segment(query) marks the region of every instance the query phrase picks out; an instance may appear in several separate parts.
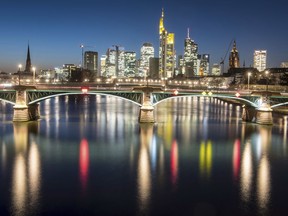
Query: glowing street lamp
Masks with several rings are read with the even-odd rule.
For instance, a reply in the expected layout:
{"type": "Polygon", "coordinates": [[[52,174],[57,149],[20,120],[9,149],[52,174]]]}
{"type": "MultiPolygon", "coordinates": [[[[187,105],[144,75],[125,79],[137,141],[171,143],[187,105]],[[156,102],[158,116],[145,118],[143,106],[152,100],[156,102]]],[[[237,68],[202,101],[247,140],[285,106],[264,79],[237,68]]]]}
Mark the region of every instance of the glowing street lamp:
{"type": "Polygon", "coordinates": [[[250,83],[250,80],[251,72],[248,72],[248,92],[249,94],[249,89],[250,85],[249,87],[250,83]]]}
{"type": "Polygon", "coordinates": [[[21,73],[22,64],[19,64],[18,67],[18,83],[20,86],[20,71],[21,73]]]}
{"type": "Polygon", "coordinates": [[[268,92],[268,79],[269,71],[267,70],[265,71],[266,77],[266,92],[268,92]]]}
{"type": "Polygon", "coordinates": [[[32,68],[33,72],[33,85],[35,85],[35,76],[36,68],[34,67],[32,68]]]}

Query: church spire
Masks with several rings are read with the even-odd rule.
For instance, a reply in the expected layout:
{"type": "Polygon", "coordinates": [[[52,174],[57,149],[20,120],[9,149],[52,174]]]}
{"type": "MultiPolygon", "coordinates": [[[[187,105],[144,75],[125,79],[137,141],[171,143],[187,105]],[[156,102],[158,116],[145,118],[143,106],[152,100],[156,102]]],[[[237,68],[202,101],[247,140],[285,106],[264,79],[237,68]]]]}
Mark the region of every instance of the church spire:
{"type": "Polygon", "coordinates": [[[25,72],[31,72],[31,66],[32,68],[31,64],[30,51],[29,43],[28,42],[28,47],[27,54],[26,63],[25,72]]]}

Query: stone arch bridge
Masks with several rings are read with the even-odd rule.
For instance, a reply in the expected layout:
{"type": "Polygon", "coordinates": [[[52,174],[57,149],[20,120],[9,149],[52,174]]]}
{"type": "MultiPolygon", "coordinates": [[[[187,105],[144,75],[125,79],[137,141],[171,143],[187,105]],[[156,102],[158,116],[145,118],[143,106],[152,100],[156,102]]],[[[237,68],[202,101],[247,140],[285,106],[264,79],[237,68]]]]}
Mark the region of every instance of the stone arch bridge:
{"type": "Polygon", "coordinates": [[[219,90],[214,92],[197,90],[192,91],[182,90],[164,90],[159,87],[152,87],[148,86],[142,87],[136,87],[129,89],[117,89],[113,88],[107,89],[101,89],[90,87],[48,86],[50,87],[40,86],[16,86],[10,89],[0,90],[0,100],[4,101],[13,105],[14,112],[13,115],[13,121],[18,122],[36,120],[40,118],[39,103],[40,102],[49,98],[63,95],[76,94],[93,94],[119,97],[132,102],[140,106],[139,119],[139,123],[151,123],[155,122],[154,115],[154,107],[160,102],[173,97],[212,97],[242,104],[243,108],[242,118],[244,121],[255,122],[259,124],[273,124],[272,113],[273,108],[275,107],[288,105],[288,94],[284,95],[278,92],[270,92],[266,91],[260,92],[248,92],[239,94],[238,92],[234,91],[219,90]]]}

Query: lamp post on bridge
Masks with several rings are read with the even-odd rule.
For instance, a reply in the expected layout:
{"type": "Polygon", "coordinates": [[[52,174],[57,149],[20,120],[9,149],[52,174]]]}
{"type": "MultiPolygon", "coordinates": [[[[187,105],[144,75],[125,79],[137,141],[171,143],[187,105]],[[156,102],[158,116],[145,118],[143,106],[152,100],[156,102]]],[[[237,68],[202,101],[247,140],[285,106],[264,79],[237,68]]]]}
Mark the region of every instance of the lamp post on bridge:
{"type": "Polygon", "coordinates": [[[250,85],[249,87],[250,83],[250,80],[251,72],[248,72],[248,94],[250,91],[250,85]]]}
{"type": "Polygon", "coordinates": [[[266,77],[266,92],[268,92],[268,84],[269,80],[268,79],[269,71],[267,70],[265,71],[266,77]]]}
{"type": "Polygon", "coordinates": [[[21,77],[20,76],[22,65],[23,64],[19,64],[18,67],[18,83],[19,87],[21,83],[20,81],[21,77]]]}
{"type": "Polygon", "coordinates": [[[36,67],[34,67],[32,68],[33,72],[33,85],[35,85],[35,77],[36,67]]]}

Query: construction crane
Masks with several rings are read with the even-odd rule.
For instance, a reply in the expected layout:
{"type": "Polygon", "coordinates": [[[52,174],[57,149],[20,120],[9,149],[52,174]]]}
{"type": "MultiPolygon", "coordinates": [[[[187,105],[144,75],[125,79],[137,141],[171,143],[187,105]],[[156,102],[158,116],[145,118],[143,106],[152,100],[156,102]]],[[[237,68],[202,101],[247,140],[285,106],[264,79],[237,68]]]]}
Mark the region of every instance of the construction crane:
{"type": "Polygon", "coordinates": [[[224,56],[223,58],[222,56],[220,63],[219,63],[222,76],[224,72],[224,63],[226,59],[228,53],[231,48],[232,42],[233,44],[234,39],[232,39],[228,47],[224,56]]]}

